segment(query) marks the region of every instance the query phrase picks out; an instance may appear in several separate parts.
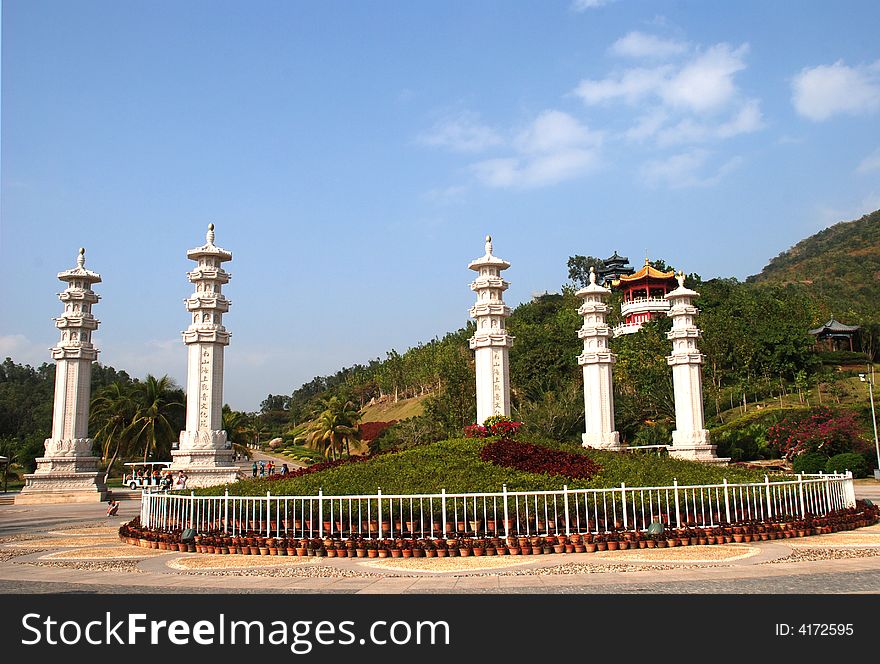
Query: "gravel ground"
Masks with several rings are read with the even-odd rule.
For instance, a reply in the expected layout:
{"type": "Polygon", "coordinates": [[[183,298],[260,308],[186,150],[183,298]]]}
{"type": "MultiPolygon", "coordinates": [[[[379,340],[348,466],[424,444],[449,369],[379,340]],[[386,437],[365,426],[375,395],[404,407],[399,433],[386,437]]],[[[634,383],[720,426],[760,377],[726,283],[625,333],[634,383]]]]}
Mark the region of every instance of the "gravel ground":
{"type": "Polygon", "coordinates": [[[0,549],[0,562],[6,562],[18,556],[26,555],[35,553],[35,549],[19,549],[8,547],[10,548],[0,549]]]}
{"type": "Polygon", "coordinates": [[[62,568],[75,570],[109,572],[141,572],[137,566],[139,561],[41,561],[36,562],[20,563],[18,564],[34,567],[43,567],[62,568]]]}
{"type": "Polygon", "coordinates": [[[332,578],[385,577],[394,575],[364,573],[333,567],[314,565],[296,566],[278,568],[225,570],[219,570],[203,572],[196,571],[182,572],[182,576],[224,576],[247,577],[295,577],[318,578],[332,578]]]}
{"type": "Polygon", "coordinates": [[[662,564],[646,565],[631,565],[627,564],[607,565],[584,563],[569,563],[551,567],[501,572],[496,576],[544,576],[626,572],[692,569],[711,567],[730,567],[725,565],[666,565],[662,564]]]}
{"type": "Polygon", "coordinates": [[[880,556],[880,549],[876,548],[836,548],[799,547],[786,557],[760,563],[761,565],[800,562],[812,562],[817,561],[875,557],[880,556]]]}

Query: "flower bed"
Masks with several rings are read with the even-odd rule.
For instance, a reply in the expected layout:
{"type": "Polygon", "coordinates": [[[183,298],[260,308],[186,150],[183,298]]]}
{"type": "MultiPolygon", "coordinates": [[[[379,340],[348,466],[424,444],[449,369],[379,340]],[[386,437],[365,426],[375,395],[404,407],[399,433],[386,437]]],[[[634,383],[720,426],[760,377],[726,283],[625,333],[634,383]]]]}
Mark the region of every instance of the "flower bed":
{"type": "Polygon", "coordinates": [[[516,442],[506,439],[502,439],[485,444],[480,453],[480,457],[482,461],[509,468],[535,473],[542,473],[550,475],[559,475],[573,479],[589,479],[601,471],[601,466],[586,456],[523,442],[516,442]]]}
{"type": "Polygon", "coordinates": [[[880,518],[880,507],[859,500],[855,507],[832,512],[825,516],[800,518],[784,515],[771,521],[744,521],[711,527],[688,524],[680,528],[653,528],[648,531],[631,531],[617,528],[604,532],[571,533],[567,535],[521,535],[482,537],[469,537],[451,533],[444,537],[425,538],[407,537],[367,539],[359,536],[347,539],[333,537],[315,538],[266,537],[253,532],[232,536],[219,531],[197,535],[191,543],[182,543],[180,529],[168,532],[141,527],[139,516],[119,529],[119,538],[128,544],[154,549],[185,552],[219,554],[377,558],[398,557],[438,557],[504,555],[539,555],[553,553],[588,553],[597,551],[756,542],[832,533],[876,524],[880,518]]]}

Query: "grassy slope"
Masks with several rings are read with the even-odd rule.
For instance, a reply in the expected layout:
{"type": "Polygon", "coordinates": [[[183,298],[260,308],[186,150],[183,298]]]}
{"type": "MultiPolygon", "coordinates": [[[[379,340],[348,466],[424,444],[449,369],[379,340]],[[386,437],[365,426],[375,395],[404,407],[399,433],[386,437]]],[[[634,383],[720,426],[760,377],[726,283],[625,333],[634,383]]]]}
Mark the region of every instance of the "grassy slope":
{"type": "Polygon", "coordinates": [[[775,258],[757,275],[749,277],[748,281],[756,283],[799,284],[806,286],[820,302],[822,323],[832,314],[843,322],[874,321],[878,319],[877,309],[880,302],[880,209],[858,220],[839,223],[801,241],[775,258]]]}
{"type": "MultiPolygon", "coordinates": [[[[500,491],[504,483],[512,490],[557,490],[565,484],[573,488],[620,486],[623,481],[630,487],[670,485],[675,478],[681,484],[717,483],[726,478],[730,481],[763,481],[764,473],[737,467],[715,467],[697,463],[640,454],[588,451],[578,447],[549,442],[543,444],[590,456],[604,467],[598,476],[586,481],[569,481],[565,477],[533,474],[500,467],[480,461],[479,454],[483,441],[470,439],[453,439],[381,456],[366,462],[353,464],[289,480],[272,482],[247,480],[229,486],[230,493],[236,495],[264,495],[269,490],[275,495],[315,495],[320,487],[326,495],[356,494],[361,493],[375,494],[378,486],[385,493],[436,493],[445,488],[449,492],[500,491]]],[[[201,490],[206,495],[222,495],[225,486],[201,490]]]]}
{"type": "Polygon", "coordinates": [[[423,403],[427,396],[417,397],[406,399],[402,399],[395,403],[389,401],[366,406],[362,411],[362,415],[361,422],[386,422],[394,420],[402,420],[422,414],[424,409],[423,403]]]}

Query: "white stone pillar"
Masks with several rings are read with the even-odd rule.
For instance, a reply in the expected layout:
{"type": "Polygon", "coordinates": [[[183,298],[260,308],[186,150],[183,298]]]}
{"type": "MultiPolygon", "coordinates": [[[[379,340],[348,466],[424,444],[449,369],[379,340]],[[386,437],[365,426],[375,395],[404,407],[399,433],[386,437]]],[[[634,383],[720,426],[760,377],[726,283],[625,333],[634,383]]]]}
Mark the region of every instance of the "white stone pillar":
{"type": "Polygon", "coordinates": [[[583,447],[611,449],[621,449],[619,433],[615,431],[612,368],[617,358],[609,349],[608,341],[614,334],[606,322],[606,316],[609,310],[606,300],[612,291],[596,284],[595,270],[590,268],[590,284],[575,294],[584,300],[577,312],[584,317],[583,325],[578,332],[578,337],[583,340],[583,351],[577,360],[583,371],[585,415],[585,432],[582,436],[583,447]]]}
{"type": "Polygon", "coordinates": [[[672,434],[671,456],[702,461],[722,462],[727,460],[718,459],[715,452],[716,447],[710,444],[709,433],[704,426],[703,398],[701,368],[703,357],[696,345],[701,333],[694,321],[699,311],[692,303],[700,294],[684,287],[684,273],[677,275],[679,287],[665,295],[671,305],[667,315],[673,319],[672,330],[666,335],[672,342],[672,354],[666,358],[672,368],[676,418],[676,428],[672,434]]]}
{"type": "Polygon", "coordinates": [[[50,350],[56,362],[52,434],[45,442],[45,455],[36,460],[36,472],[25,476],[25,486],[15,500],[16,504],[98,502],[106,499],[106,487],[98,465],[100,460],[92,454],[92,440],[88,435],[88,425],[91,388],[91,368],[99,353],[92,343],[92,335],[100,323],[92,314],[91,308],[100,298],[91,288],[92,284],[101,282],[100,275],[85,269],[85,249],[80,249],[76,267],[58,274],[58,279],[67,283],[67,288],[58,296],[64,305],[63,315],[55,319],[56,327],[61,330],[59,343],[50,350]]]}
{"type": "Polygon", "coordinates": [[[476,319],[476,331],[470,342],[470,348],[475,351],[477,410],[477,423],[481,424],[492,415],[510,415],[510,384],[508,352],[514,338],[508,334],[505,328],[505,321],[512,311],[503,303],[502,294],[510,285],[501,276],[501,271],[511,267],[509,263],[492,255],[492,239],[487,235],[484,256],[471,262],[468,267],[479,274],[469,287],[477,294],[477,302],[470,310],[470,316],[476,319]]]}
{"type": "Polygon", "coordinates": [[[214,245],[214,226],[210,223],[205,245],[188,251],[186,257],[197,262],[197,266],[188,274],[189,281],[195,284],[195,292],[185,302],[191,317],[191,324],[182,334],[188,351],[186,428],[180,434],[179,449],[172,451],[172,471],[183,470],[188,477],[187,487],[200,487],[235,482],[238,469],[233,460],[233,451],[222,426],[224,350],[229,343],[230,334],[222,324],[222,317],[228,310],[231,303],[222,292],[222,287],[232,276],[222,268],[222,263],[232,259],[231,253],[214,245]]]}

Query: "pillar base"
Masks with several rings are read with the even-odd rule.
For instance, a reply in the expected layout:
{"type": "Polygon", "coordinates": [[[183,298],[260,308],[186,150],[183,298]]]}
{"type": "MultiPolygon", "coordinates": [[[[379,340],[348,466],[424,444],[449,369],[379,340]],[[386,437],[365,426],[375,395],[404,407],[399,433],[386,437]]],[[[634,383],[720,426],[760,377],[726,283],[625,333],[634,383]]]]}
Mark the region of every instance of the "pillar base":
{"type": "Polygon", "coordinates": [[[627,445],[620,442],[619,436],[619,432],[615,431],[608,433],[599,433],[589,432],[582,434],[582,447],[588,448],[610,450],[621,450],[626,449],[627,445]]]}
{"type": "Polygon", "coordinates": [[[239,479],[239,467],[233,462],[234,452],[230,449],[215,450],[207,449],[185,449],[171,451],[173,462],[169,469],[173,472],[182,471],[187,475],[186,488],[199,488],[234,483],[239,479]]]}
{"type": "Polygon", "coordinates": [[[25,485],[22,490],[15,498],[15,504],[24,505],[45,504],[82,503],[95,503],[107,501],[108,492],[101,472],[72,472],[71,471],[46,471],[25,475],[25,485]]]}

